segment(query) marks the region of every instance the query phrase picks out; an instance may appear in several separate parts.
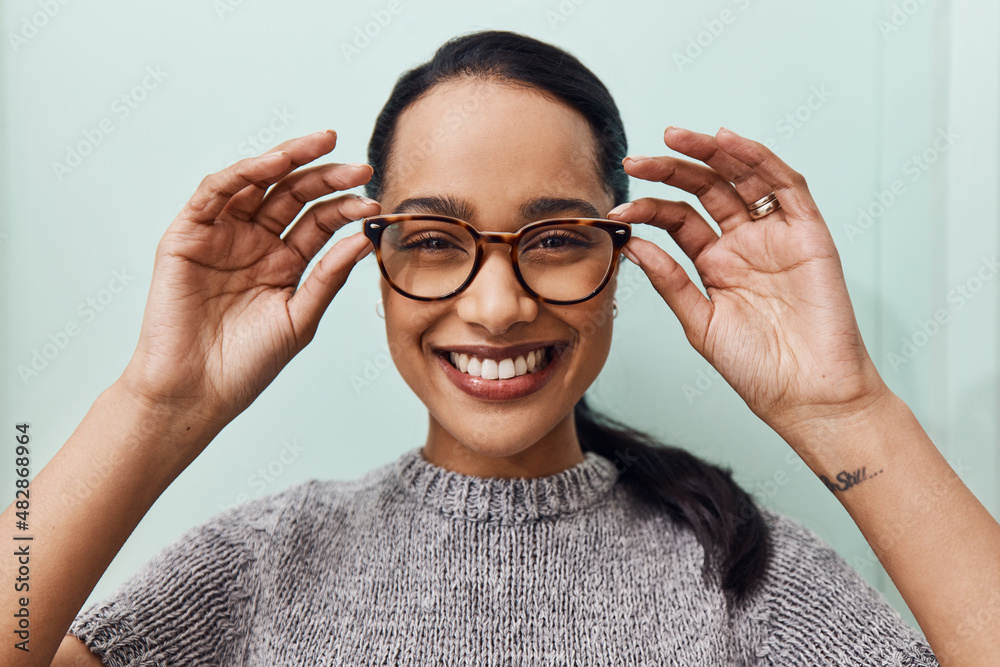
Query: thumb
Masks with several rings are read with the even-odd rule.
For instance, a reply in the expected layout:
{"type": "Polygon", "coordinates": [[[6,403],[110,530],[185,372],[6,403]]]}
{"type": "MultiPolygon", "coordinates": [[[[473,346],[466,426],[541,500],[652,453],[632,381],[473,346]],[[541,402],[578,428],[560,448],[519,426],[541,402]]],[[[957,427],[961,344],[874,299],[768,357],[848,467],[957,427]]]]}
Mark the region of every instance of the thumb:
{"type": "Polygon", "coordinates": [[[314,267],[303,284],[299,287],[288,302],[289,314],[296,332],[302,332],[306,341],[311,340],[323,314],[346,281],[349,274],[355,265],[374,248],[371,243],[364,235],[362,231],[340,240],[331,247],[314,267]]]}
{"type": "Polygon", "coordinates": [[[698,289],[681,265],[655,243],[633,236],[625,245],[626,256],[640,267],[647,276],[654,288],[664,300],[680,322],[690,343],[704,356],[704,341],[713,312],[712,302],[698,289]]]}

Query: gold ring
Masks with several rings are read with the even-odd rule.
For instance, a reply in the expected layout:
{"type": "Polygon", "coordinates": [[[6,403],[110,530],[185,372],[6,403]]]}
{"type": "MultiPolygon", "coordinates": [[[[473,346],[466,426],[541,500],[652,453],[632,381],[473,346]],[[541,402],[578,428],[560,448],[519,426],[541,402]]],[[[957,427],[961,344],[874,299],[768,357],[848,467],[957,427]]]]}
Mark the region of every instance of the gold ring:
{"type": "Polygon", "coordinates": [[[782,207],[776,196],[773,192],[759,199],[748,206],[750,217],[756,220],[782,207]]]}
{"type": "Polygon", "coordinates": [[[773,191],[767,195],[748,205],[749,210],[753,210],[762,207],[776,198],[776,195],[773,191]]]}

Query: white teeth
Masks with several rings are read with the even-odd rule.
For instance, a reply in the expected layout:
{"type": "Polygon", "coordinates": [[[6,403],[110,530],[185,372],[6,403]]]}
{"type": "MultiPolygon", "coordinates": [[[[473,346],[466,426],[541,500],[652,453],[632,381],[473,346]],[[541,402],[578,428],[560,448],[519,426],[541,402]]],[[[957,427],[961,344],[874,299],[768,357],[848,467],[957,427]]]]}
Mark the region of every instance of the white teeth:
{"type": "Polygon", "coordinates": [[[469,360],[469,356],[465,354],[461,354],[454,352],[450,352],[450,359],[453,365],[463,372],[467,371],[469,360]]]}
{"type": "Polygon", "coordinates": [[[481,376],[484,379],[494,380],[499,378],[499,370],[497,361],[490,359],[482,359],[481,376]]]}
{"type": "Polygon", "coordinates": [[[527,362],[523,356],[518,356],[514,362],[514,369],[513,373],[516,375],[524,375],[527,371],[527,362]]]}
{"type": "Polygon", "coordinates": [[[453,366],[462,372],[473,376],[491,380],[512,378],[540,370],[548,365],[545,361],[545,349],[541,348],[520,356],[500,360],[486,359],[479,359],[470,355],[450,352],[449,357],[453,366]]]}

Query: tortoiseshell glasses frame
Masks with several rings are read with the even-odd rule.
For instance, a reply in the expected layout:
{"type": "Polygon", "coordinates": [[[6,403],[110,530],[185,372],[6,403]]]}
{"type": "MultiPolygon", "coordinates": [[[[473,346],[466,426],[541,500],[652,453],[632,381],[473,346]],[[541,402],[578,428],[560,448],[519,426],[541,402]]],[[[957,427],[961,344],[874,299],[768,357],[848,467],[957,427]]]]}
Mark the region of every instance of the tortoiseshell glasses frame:
{"type": "Polygon", "coordinates": [[[541,302],[559,305],[568,305],[583,302],[593,297],[603,289],[610,279],[618,262],[622,248],[631,237],[631,224],[622,222],[596,218],[555,218],[536,221],[526,225],[514,233],[494,232],[481,232],[464,220],[448,216],[432,214],[382,214],[365,218],[361,222],[365,236],[371,240],[382,277],[395,291],[408,298],[421,301],[440,301],[460,293],[472,283],[482,264],[486,243],[509,244],[512,264],[516,277],[526,291],[541,302]],[[386,268],[381,251],[381,240],[384,231],[392,224],[416,220],[443,222],[460,226],[475,240],[476,254],[469,276],[462,284],[444,295],[432,297],[414,295],[407,292],[394,282],[386,268]],[[599,285],[584,297],[570,300],[551,299],[539,294],[528,285],[523,276],[518,263],[518,243],[526,235],[546,226],[580,225],[604,230],[609,236],[612,244],[612,251],[605,274],[599,285]]]}

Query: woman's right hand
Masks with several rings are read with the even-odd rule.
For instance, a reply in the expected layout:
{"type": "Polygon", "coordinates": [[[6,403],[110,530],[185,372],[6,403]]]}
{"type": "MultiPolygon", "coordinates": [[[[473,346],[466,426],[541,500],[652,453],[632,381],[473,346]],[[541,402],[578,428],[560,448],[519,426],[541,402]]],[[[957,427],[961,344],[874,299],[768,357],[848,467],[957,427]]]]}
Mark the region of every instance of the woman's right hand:
{"type": "Polygon", "coordinates": [[[298,283],[309,262],[340,226],[379,212],[378,204],[349,193],[314,205],[281,237],[290,223],[310,200],[367,183],[373,173],[370,165],[330,164],[295,170],[334,149],[337,134],[330,130],[287,141],[261,156],[240,161],[204,179],[157,246],[151,286],[136,351],[118,382],[128,393],[154,408],[175,409],[196,415],[214,430],[222,428],[253,402],[278,373],[313,338],[322,315],[356,263],[372,248],[361,232],[340,240],[327,252],[300,287],[298,283]]]}

